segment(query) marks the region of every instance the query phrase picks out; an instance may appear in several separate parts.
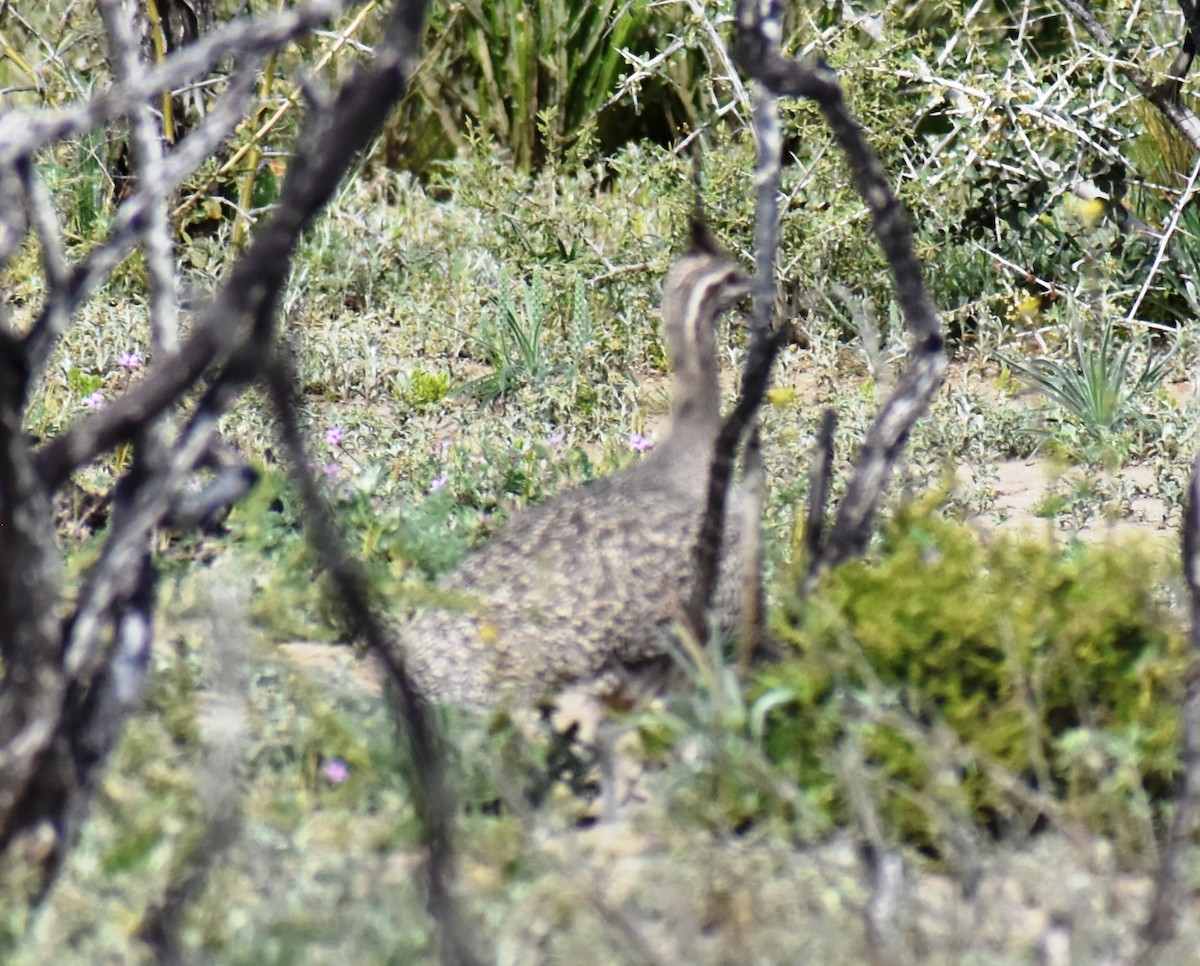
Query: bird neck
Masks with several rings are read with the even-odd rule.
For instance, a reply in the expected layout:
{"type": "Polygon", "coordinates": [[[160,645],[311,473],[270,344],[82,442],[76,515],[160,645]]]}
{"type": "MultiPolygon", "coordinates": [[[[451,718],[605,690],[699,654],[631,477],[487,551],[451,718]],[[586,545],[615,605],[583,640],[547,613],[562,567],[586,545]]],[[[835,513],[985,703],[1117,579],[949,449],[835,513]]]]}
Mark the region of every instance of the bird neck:
{"type": "Polygon", "coordinates": [[[721,425],[721,402],[716,359],[681,360],[673,375],[672,404],[669,428],[663,447],[669,450],[676,461],[682,461],[690,465],[706,465],[711,458],[714,444],[721,425]]]}
{"type": "Polygon", "coordinates": [[[662,309],[664,335],[673,365],[672,402],[669,428],[656,461],[663,472],[688,489],[707,488],[707,471],[721,423],[721,402],[715,326],[717,315],[744,291],[745,282],[729,255],[695,241],[688,254],[674,265],[664,284],[662,309]]]}

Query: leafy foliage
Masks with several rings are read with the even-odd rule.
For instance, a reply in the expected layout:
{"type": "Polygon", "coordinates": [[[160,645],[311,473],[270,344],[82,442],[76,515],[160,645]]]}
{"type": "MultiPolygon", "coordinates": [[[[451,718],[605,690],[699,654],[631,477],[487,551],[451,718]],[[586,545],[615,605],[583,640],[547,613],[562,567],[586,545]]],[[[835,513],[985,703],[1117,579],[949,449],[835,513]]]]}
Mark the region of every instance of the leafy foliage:
{"type": "Polygon", "coordinates": [[[1013,775],[1133,852],[1153,833],[1164,812],[1178,766],[1178,702],[1192,661],[1180,628],[1157,597],[1162,555],[1134,547],[1064,545],[1000,536],[984,540],[967,525],[939,516],[934,498],[901,511],[887,529],[878,562],[850,562],[829,575],[808,605],[786,611],[777,631],[796,651],[762,679],[772,705],[765,739],[768,750],[831,815],[845,816],[849,801],[836,764],[839,747],[858,747],[885,818],[903,840],[938,851],[942,809],[957,812],[996,832],[1034,825],[1040,812],[995,776],[1013,775]]]}
{"type": "Polygon", "coordinates": [[[1145,345],[1146,339],[1128,339],[1123,346],[1116,344],[1114,326],[1110,318],[1101,325],[1101,338],[1096,342],[1079,324],[1073,328],[1074,362],[1040,358],[1024,363],[1005,355],[1000,356],[1004,362],[1023,376],[1049,399],[1061,407],[1097,440],[1104,440],[1110,434],[1131,424],[1145,423],[1139,405],[1142,397],[1159,386],[1164,376],[1171,352],[1155,356],[1145,345]],[[1134,361],[1134,352],[1146,354],[1138,372],[1134,361]]]}
{"type": "Polygon", "coordinates": [[[431,28],[431,52],[415,80],[418,88],[392,130],[401,143],[391,148],[404,166],[422,172],[433,159],[442,158],[465,145],[463,130],[472,125],[508,151],[516,170],[530,171],[594,140],[606,155],[627,141],[645,137],[667,144],[697,115],[702,94],[711,82],[697,49],[712,42],[694,20],[681,32],[677,8],[644,0],[574,3],[569,0],[552,0],[532,7],[518,0],[459,0],[436,10],[431,28]],[[653,71],[630,66],[655,62],[653,71]],[[669,55],[668,64],[661,64],[657,56],[669,55]]]}

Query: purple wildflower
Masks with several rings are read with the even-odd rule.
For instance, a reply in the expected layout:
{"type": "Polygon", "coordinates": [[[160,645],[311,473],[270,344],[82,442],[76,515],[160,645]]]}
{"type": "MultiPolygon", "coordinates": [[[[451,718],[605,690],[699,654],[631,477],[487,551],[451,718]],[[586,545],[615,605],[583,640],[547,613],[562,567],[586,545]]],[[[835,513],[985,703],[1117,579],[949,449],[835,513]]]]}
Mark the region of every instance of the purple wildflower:
{"type": "Polygon", "coordinates": [[[118,361],[121,367],[132,373],[140,370],[143,366],[143,360],[141,354],[134,350],[127,350],[121,354],[118,361]]]}
{"type": "Polygon", "coordinates": [[[552,448],[559,446],[563,441],[565,437],[565,434],[561,432],[557,432],[548,436],[545,441],[548,446],[552,448]]]}
{"type": "Polygon", "coordinates": [[[629,433],[629,442],[634,451],[642,454],[654,446],[653,440],[638,433],[629,433]]]}
{"type": "Polygon", "coordinates": [[[433,493],[438,491],[445,487],[448,481],[447,477],[444,475],[440,475],[431,482],[428,492],[433,493]]]}
{"type": "Polygon", "coordinates": [[[344,439],[344,433],[341,427],[335,425],[325,429],[324,438],[326,444],[332,448],[340,448],[344,439]]]}
{"type": "Polygon", "coordinates": [[[338,785],[346,781],[349,776],[350,770],[348,765],[340,759],[336,758],[331,758],[325,762],[321,769],[321,773],[324,778],[332,784],[338,785]]]}
{"type": "Polygon", "coordinates": [[[101,390],[97,390],[85,397],[82,402],[84,407],[94,410],[100,410],[105,404],[105,399],[101,390]]]}

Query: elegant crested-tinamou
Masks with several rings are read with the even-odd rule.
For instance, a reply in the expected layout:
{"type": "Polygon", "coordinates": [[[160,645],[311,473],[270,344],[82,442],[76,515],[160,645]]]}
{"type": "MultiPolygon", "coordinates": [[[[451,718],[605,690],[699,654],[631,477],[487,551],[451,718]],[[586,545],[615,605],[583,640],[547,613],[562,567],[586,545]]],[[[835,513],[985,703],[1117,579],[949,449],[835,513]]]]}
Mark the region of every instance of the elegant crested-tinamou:
{"type": "MultiPolygon", "coordinates": [[[[661,323],[674,372],[668,429],[659,443],[636,464],[522,511],[438,583],[443,602],[420,612],[402,633],[409,667],[424,695],[435,702],[484,709],[505,697],[529,704],[566,686],[615,683],[626,670],[668,654],[671,634],[694,584],[694,547],[703,517],[714,447],[722,420],[715,324],[720,313],[747,293],[749,285],[736,262],[698,222],[686,252],[675,262],[664,281],[661,323]]],[[[757,550],[759,495],[746,479],[728,497],[720,576],[714,606],[715,626],[728,633],[739,619],[748,546],[757,550]]]]}

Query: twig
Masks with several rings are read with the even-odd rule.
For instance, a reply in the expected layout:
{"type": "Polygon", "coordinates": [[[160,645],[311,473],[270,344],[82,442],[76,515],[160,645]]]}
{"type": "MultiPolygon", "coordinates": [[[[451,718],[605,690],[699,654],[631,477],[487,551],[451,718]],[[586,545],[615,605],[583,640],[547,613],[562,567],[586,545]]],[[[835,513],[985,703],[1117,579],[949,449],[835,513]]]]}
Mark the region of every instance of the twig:
{"type": "MultiPolygon", "coordinates": [[[[146,199],[145,225],[142,236],[150,295],[149,301],[152,342],[157,354],[173,355],[178,350],[178,285],[168,209],[168,186],[162,141],[149,103],[143,101],[130,113],[130,142],[138,180],[144,187],[146,199]]],[[[143,66],[130,19],[133,9],[120,0],[99,0],[99,7],[108,37],[110,60],[114,65],[119,82],[129,82],[141,73],[143,66]]]]}
{"type": "Polygon", "coordinates": [[[1183,525],[1183,568],[1189,594],[1190,612],[1189,638],[1195,661],[1188,675],[1181,711],[1181,760],[1183,771],[1177,803],[1155,880],[1155,892],[1149,917],[1142,931],[1143,945],[1135,962],[1148,964],[1155,961],[1161,949],[1175,937],[1179,912],[1184,905],[1186,854],[1200,819],[1200,456],[1193,461],[1183,525]]]}
{"type": "MultiPolygon", "coordinates": [[[[1118,68],[1134,86],[1192,145],[1196,150],[1200,152],[1200,117],[1177,98],[1179,78],[1173,77],[1163,84],[1156,85],[1142,72],[1124,63],[1118,62],[1118,68]]],[[[1061,0],[1063,6],[1101,48],[1112,51],[1116,46],[1114,38],[1097,18],[1090,7],[1075,0],[1061,0]]],[[[1194,32],[1196,16],[1194,10],[1187,19],[1194,32]]]]}
{"type": "Polygon", "coordinates": [[[814,451],[813,466],[809,482],[804,538],[805,550],[809,564],[809,578],[815,577],[819,562],[823,556],[825,516],[831,489],[837,415],[833,407],[822,410],[821,422],[814,451]]]}
{"type": "Polygon", "coordinates": [[[267,388],[277,415],[281,443],[287,453],[305,510],[306,530],[326,572],[332,580],[342,622],[350,639],[361,639],[383,667],[390,683],[394,712],[407,737],[413,773],[412,792],[428,850],[429,906],[441,934],[443,963],[468,965],[479,962],[464,918],[451,890],[454,872],[453,837],[453,811],[446,780],[443,749],[426,704],[400,658],[400,650],[385,628],[361,570],[341,539],[328,504],[319,491],[307,459],[298,422],[294,371],[279,357],[266,373],[267,388]]]}
{"type": "MultiPolygon", "coordinates": [[[[753,122],[759,157],[754,176],[756,191],[755,247],[756,259],[750,345],[738,401],[723,424],[715,444],[705,510],[694,550],[696,580],[686,608],[687,619],[700,639],[704,639],[707,613],[718,579],[726,499],[737,449],[748,426],[752,423],[764,397],[775,358],[786,334],[784,327],[772,330],[775,296],[774,269],[778,251],[778,201],[781,172],[782,139],[773,95],[758,87],[753,98],[753,122]]],[[[777,8],[761,21],[746,21],[738,14],[738,43],[733,56],[742,71],[754,78],[753,64],[738,60],[742,31],[753,30],[772,36],[777,47],[781,32],[777,8]]]]}

